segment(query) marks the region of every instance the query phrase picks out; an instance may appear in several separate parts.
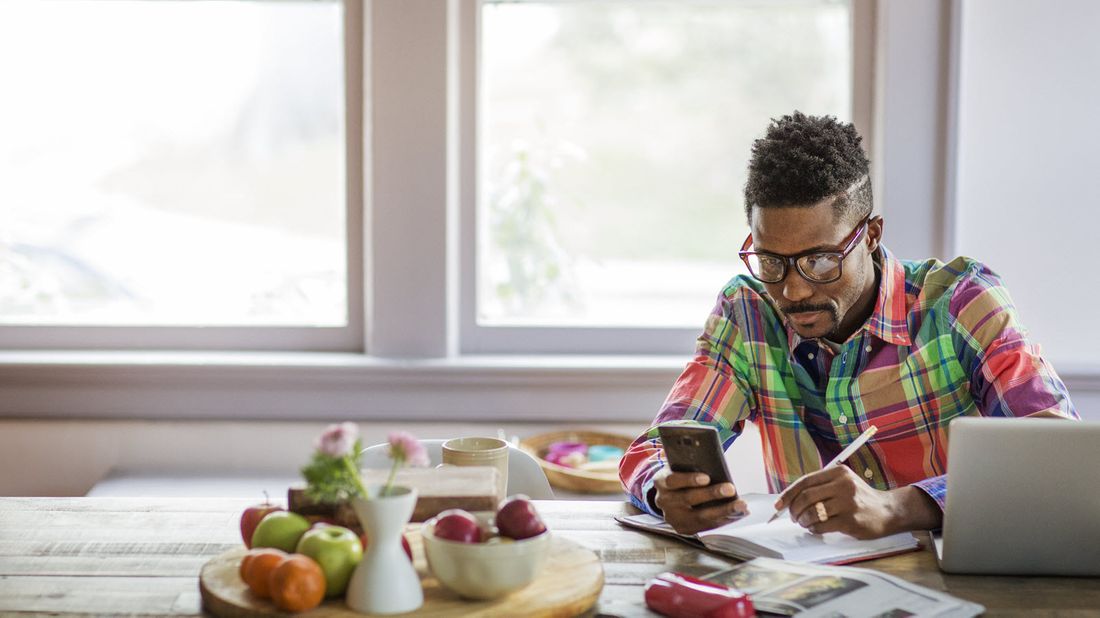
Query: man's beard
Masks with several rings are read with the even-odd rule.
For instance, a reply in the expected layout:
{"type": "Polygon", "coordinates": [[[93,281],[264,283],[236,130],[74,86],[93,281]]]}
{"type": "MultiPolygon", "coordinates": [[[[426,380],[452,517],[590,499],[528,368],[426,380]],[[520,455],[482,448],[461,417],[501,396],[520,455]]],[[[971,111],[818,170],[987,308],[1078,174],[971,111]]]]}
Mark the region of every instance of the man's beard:
{"type": "MultiPolygon", "coordinates": [[[[820,338],[829,338],[837,333],[840,325],[840,320],[839,313],[836,307],[830,303],[810,304],[798,304],[787,307],[782,307],[781,311],[786,315],[801,313],[807,313],[820,311],[826,313],[832,320],[832,328],[828,332],[818,336],[820,338]]],[[[797,331],[796,325],[790,325],[797,331]]]]}

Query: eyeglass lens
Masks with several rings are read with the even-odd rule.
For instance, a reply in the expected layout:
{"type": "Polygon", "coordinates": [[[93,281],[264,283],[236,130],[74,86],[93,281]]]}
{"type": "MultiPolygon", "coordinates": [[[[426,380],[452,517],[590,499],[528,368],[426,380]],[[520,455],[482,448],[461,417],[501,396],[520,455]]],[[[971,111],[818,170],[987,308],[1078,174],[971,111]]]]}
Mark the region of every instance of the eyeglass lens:
{"type": "MultiPolygon", "coordinates": [[[[797,259],[796,263],[799,271],[807,279],[811,281],[826,282],[836,279],[839,275],[840,263],[840,255],[833,253],[822,253],[803,256],[797,259]]],[[[773,283],[781,281],[786,275],[787,261],[777,257],[759,254],[751,254],[748,260],[749,268],[753,275],[764,282],[773,283]]]]}

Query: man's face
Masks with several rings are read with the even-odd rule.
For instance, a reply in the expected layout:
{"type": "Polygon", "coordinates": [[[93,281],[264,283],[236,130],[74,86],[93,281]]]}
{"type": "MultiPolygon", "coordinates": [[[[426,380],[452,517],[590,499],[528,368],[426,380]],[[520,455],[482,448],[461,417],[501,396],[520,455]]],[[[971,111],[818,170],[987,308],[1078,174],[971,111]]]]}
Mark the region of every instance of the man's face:
{"type": "MultiPolygon", "coordinates": [[[[874,219],[857,245],[842,261],[842,277],[831,283],[812,283],[801,276],[794,267],[789,267],[783,281],[764,286],[794,330],[803,338],[825,337],[835,341],[843,341],[867,318],[876,296],[872,256],[881,235],[881,219],[874,219]]],[[[813,250],[842,252],[846,240],[860,222],[837,217],[832,204],[833,197],[811,206],[795,207],[753,208],[750,225],[753,241],[752,250],[790,256],[813,250]]]]}

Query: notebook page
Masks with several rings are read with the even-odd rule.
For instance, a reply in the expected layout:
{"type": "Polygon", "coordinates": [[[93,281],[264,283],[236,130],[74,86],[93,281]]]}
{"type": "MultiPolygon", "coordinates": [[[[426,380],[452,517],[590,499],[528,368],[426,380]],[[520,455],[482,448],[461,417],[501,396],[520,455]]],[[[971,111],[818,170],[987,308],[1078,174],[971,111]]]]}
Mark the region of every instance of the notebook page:
{"type": "Polygon", "coordinates": [[[829,563],[843,561],[916,547],[916,539],[909,532],[871,541],[863,541],[838,533],[815,535],[794,523],[786,516],[770,524],[765,523],[776,512],[773,506],[778,494],[745,494],[740,496],[749,506],[749,515],[719,527],[690,536],[677,534],[663,519],[646,514],[615,518],[621,522],[650,531],[679,537],[689,542],[701,542],[711,549],[745,559],[764,556],[809,562],[829,563]]]}
{"type": "Polygon", "coordinates": [[[744,517],[710,530],[701,532],[697,535],[702,539],[707,536],[722,535],[728,531],[766,522],[775,512],[774,503],[778,498],[778,494],[744,494],[739,497],[746,502],[749,508],[749,514],[744,517]]]}
{"type": "Polygon", "coordinates": [[[722,535],[725,539],[714,538],[704,539],[707,544],[748,555],[774,555],[785,559],[809,562],[833,562],[863,556],[885,553],[915,546],[917,541],[909,532],[872,540],[862,540],[840,533],[813,534],[788,519],[784,519],[771,524],[759,523],[728,531],[722,535]]]}
{"type": "Polygon", "coordinates": [[[764,522],[775,512],[772,506],[777,498],[778,494],[746,494],[739,497],[749,505],[750,513],[746,516],[709,531],[705,531],[696,535],[683,535],[676,532],[673,527],[662,518],[645,513],[627,516],[616,516],[616,520],[628,525],[653,532],[690,539],[701,538],[705,535],[764,522]]]}

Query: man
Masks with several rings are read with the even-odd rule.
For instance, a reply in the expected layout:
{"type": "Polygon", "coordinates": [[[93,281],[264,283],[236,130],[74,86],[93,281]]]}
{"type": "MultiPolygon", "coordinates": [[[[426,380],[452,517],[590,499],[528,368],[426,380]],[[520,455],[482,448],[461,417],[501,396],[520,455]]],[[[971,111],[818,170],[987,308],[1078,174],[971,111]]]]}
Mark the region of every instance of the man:
{"type": "Polygon", "coordinates": [[[1030,340],[999,277],[981,263],[962,257],[950,261],[898,261],[882,244],[884,221],[873,214],[869,164],[853,125],[797,112],[773,122],[753,147],[744,199],[751,232],[739,254],[752,276],[734,276],[721,293],[697,343],[697,354],[679,377],[650,430],[634,442],[620,464],[620,478],[636,506],[663,517],[682,534],[718,526],[748,509],[742,500],[701,508],[706,502],[736,494],[732,483],[710,485],[705,475],[668,472],[655,425],[668,422],[696,422],[716,427],[726,449],[750,420],[759,426],[770,491],[787,491],[775,508],[790,507],[791,518],[814,533],[840,531],[858,538],[874,538],[902,531],[940,527],[946,491],[948,422],[963,415],[1077,417],[1064,385],[1030,340]],[[820,469],[872,423],[879,432],[842,466],[820,469]]]}

